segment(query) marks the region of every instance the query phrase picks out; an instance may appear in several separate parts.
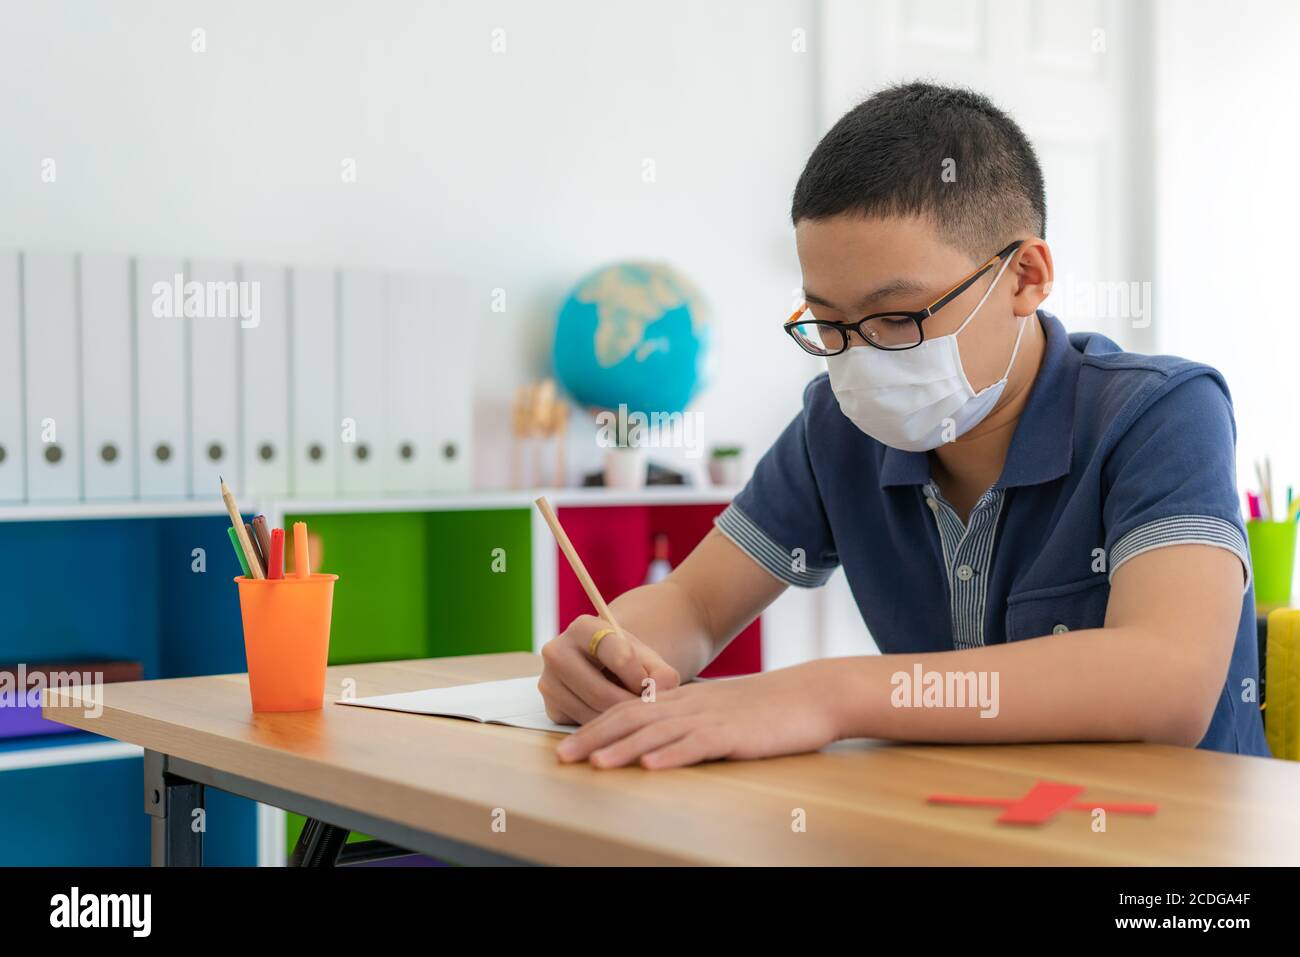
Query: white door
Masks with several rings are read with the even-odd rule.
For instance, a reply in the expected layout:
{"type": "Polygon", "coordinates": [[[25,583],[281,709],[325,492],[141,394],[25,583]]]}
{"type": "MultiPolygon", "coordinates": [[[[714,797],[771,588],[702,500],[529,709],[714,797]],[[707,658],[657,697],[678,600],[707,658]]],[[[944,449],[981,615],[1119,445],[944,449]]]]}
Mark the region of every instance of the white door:
{"type": "MultiPolygon", "coordinates": [[[[1099,330],[1132,351],[1152,351],[1149,289],[1153,269],[1150,112],[1153,92],[1144,67],[1149,61],[1151,34],[1147,5],[1102,0],[823,0],[808,48],[818,63],[820,134],[871,92],[895,83],[920,79],[967,86],[988,96],[1018,122],[1034,144],[1044,171],[1047,197],[1046,237],[1054,256],[1057,284],[1042,307],[1058,316],[1070,330],[1099,330]]],[[[862,624],[842,573],[820,592],[820,655],[861,654],[865,647],[862,624]]]]}
{"type": "Polygon", "coordinates": [[[1151,35],[1147,5],[1106,0],[824,0],[819,39],[809,45],[820,66],[822,131],[875,89],[916,78],[968,86],[987,95],[1025,129],[1039,154],[1047,189],[1047,237],[1056,265],[1056,286],[1043,307],[1059,316],[1070,329],[1104,332],[1128,349],[1150,350],[1150,279],[1153,272],[1150,115],[1152,92],[1145,65],[1149,62],[1151,35]]]}

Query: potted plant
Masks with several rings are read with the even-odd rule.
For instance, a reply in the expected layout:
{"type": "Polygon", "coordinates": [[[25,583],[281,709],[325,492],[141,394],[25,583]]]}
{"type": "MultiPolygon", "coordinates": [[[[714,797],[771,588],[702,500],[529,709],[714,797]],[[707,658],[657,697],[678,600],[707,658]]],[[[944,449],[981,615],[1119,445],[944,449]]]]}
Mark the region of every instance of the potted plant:
{"type": "Polygon", "coordinates": [[[645,449],[639,444],[640,430],[629,423],[626,415],[620,414],[615,418],[613,434],[605,440],[604,481],[607,488],[630,490],[643,488],[646,482],[647,466],[645,449]]]}
{"type": "Polygon", "coordinates": [[[743,468],[742,447],[719,445],[711,448],[709,457],[708,468],[710,479],[715,486],[732,487],[741,484],[743,477],[743,468]]]}

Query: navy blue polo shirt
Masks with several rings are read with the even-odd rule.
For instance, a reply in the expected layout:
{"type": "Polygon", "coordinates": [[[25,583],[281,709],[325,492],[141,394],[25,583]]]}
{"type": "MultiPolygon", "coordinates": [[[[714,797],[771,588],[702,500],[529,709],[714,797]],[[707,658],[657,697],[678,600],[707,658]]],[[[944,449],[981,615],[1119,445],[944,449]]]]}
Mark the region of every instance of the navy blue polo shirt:
{"type": "Polygon", "coordinates": [[[1232,550],[1245,568],[1242,607],[1229,673],[1201,748],[1268,756],[1257,703],[1258,669],[1253,591],[1236,483],[1235,426],[1228,389],[1219,372],[1205,365],[1173,357],[1131,354],[1100,334],[1068,333],[1056,318],[1040,310],[1046,350],[997,482],[981,497],[964,525],[931,479],[927,454],[890,448],[861,432],[840,410],[825,373],[805,388],[803,408],[759,462],[750,481],[716,521],[718,529],[772,574],[793,586],[816,587],[842,566],[864,622],[882,653],[912,653],[971,648],[1103,626],[1113,574],[1125,561],[1146,551],[1173,544],[1198,543],[1232,550]]]}

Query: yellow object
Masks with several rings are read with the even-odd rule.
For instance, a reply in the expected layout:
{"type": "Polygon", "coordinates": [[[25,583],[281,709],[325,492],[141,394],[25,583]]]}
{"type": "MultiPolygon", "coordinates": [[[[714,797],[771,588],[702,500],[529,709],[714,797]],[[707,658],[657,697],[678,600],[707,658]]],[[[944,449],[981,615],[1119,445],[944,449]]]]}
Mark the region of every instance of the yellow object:
{"type": "Polygon", "coordinates": [[[600,642],[608,635],[614,633],[614,629],[610,628],[604,628],[597,631],[592,637],[589,647],[589,653],[592,658],[597,658],[597,649],[600,642]]]}
{"type": "Polygon", "coordinates": [[[1279,609],[1269,613],[1267,626],[1265,731],[1268,744],[1273,757],[1291,760],[1300,760],[1300,609],[1279,609]]]}

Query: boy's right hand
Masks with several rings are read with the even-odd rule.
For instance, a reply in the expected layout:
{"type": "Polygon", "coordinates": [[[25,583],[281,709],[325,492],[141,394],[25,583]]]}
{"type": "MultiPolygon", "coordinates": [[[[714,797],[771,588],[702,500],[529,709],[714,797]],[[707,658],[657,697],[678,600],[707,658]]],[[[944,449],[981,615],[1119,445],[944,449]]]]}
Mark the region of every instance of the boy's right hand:
{"type": "Polygon", "coordinates": [[[548,642],[542,649],[543,669],[538,685],[544,699],[548,718],[560,724],[584,724],[618,703],[640,697],[648,686],[656,692],[669,690],[680,685],[680,676],[655,650],[627,632],[610,631],[597,645],[597,661],[588,653],[592,638],[599,630],[610,628],[609,622],[585,614],[574,620],[562,634],[548,642]]]}

